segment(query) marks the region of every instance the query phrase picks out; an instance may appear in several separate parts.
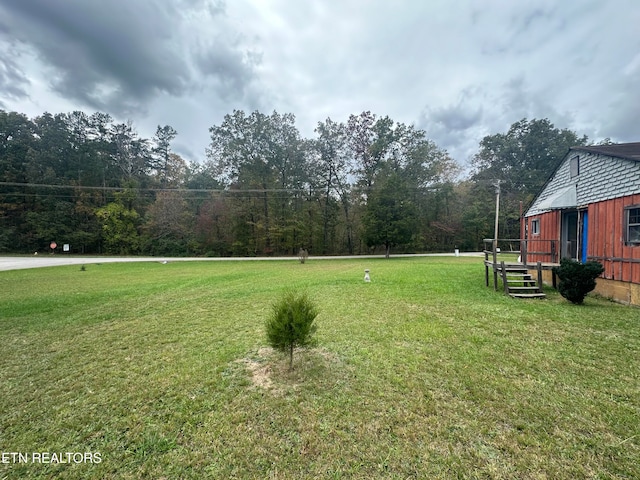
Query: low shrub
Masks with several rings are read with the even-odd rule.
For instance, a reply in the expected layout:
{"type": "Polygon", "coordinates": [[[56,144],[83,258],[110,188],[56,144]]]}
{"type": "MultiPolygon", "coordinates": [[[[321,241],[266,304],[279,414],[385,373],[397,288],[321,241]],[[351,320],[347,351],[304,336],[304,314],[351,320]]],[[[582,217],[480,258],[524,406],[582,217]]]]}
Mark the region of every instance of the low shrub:
{"type": "Polygon", "coordinates": [[[605,270],[599,262],[591,261],[584,264],[571,259],[566,258],[561,260],[559,267],[554,267],[553,271],[559,279],[558,288],[559,293],[566,299],[575,304],[582,304],[587,294],[595,288],[596,284],[595,279],[605,270]]]}

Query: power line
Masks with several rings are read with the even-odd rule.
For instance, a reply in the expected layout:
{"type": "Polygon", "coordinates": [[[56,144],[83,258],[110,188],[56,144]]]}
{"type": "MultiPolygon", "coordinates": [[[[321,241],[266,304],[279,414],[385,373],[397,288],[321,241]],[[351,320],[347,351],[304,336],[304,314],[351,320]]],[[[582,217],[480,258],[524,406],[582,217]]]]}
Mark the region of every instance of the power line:
{"type": "Polygon", "coordinates": [[[208,189],[186,188],[157,188],[125,187],[95,186],[70,185],[50,184],[25,183],[17,182],[0,182],[0,186],[26,187],[33,188],[49,188],[87,190],[116,191],[120,191],[133,190],[151,192],[174,192],[181,193],[185,192],[194,193],[232,193],[236,192],[249,193],[290,192],[306,192],[312,190],[324,190],[324,187],[312,188],[277,188],[255,189],[208,189]]]}
{"type": "MultiPolygon", "coordinates": [[[[0,182],[0,186],[55,189],[93,190],[94,191],[112,191],[116,192],[120,191],[135,190],[139,192],[149,192],[153,193],[162,192],[191,193],[212,193],[241,195],[255,193],[297,193],[322,192],[326,191],[327,186],[298,188],[275,188],[247,189],[243,188],[239,189],[228,188],[224,189],[198,188],[159,188],[125,187],[97,186],[77,185],[45,184],[21,182],[0,182]]],[[[412,187],[411,190],[421,190],[426,191],[439,190],[437,185],[412,187]]],[[[367,188],[351,185],[349,189],[351,193],[358,193],[367,192],[367,188]]]]}

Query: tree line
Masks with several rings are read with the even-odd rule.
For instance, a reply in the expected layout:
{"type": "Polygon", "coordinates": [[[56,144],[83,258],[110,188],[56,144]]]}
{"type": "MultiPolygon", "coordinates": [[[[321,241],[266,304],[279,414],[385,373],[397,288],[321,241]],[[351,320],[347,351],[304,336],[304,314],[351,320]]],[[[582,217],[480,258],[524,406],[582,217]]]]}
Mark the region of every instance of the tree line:
{"type": "Polygon", "coordinates": [[[21,113],[0,110],[0,252],[49,252],[51,242],[69,245],[72,253],[229,256],[290,255],[304,249],[314,255],[400,251],[415,252],[481,249],[483,238],[493,237],[494,183],[501,182],[501,237],[519,238],[520,205],[529,203],[571,146],[584,145],[588,140],[569,130],[556,128],[548,119],[522,120],[513,124],[507,132],[484,137],[471,163],[471,171],[462,176],[459,165],[420,129],[366,111],[341,122],[328,119],[317,123],[313,138],[302,138],[292,114],[234,111],[209,129],[211,139],[204,162],[187,162],[171,149],[178,132],[170,126],[158,126],[153,138],[141,138],[131,122],[117,123],[106,113],[43,114],[32,119],[21,113]]]}

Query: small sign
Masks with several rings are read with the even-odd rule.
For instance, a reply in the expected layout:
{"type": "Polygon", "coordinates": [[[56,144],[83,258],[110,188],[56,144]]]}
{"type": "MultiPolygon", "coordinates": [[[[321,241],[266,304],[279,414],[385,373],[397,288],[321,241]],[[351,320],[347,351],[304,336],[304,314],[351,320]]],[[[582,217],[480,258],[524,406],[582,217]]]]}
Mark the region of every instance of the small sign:
{"type": "Polygon", "coordinates": [[[69,252],[70,250],[70,245],[68,244],[64,244],[63,247],[63,251],[65,252],[69,252]]]}
{"type": "Polygon", "coordinates": [[[51,242],[50,247],[52,249],[58,248],[57,247],[57,243],[55,242],[51,242]]]}

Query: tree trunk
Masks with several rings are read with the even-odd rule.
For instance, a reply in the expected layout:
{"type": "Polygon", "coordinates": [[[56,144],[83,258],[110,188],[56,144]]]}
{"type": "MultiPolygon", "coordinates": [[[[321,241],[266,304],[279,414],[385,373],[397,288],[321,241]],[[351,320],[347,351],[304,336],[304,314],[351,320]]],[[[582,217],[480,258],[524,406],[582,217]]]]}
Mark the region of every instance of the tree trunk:
{"type": "Polygon", "coordinates": [[[326,255],[328,248],[328,240],[329,218],[329,205],[330,193],[332,178],[330,173],[325,195],[324,215],[323,230],[323,242],[322,253],[326,255]]]}
{"type": "Polygon", "coordinates": [[[267,185],[263,183],[263,189],[265,190],[263,194],[263,203],[265,227],[265,253],[270,255],[271,251],[271,239],[270,224],[268,202],[268,196],[266,191],[267,185]]]}

